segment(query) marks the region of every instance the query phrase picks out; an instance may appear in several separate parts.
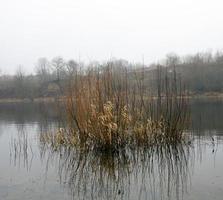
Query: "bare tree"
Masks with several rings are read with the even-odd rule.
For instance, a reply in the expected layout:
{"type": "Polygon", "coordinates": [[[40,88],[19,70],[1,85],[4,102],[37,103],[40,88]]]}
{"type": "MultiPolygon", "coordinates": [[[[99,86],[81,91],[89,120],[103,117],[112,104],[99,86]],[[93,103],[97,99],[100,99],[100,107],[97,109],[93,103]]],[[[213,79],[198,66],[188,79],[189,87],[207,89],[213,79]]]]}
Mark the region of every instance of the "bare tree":
{"type": "Polygon", "coordinates": [[[66,65],[66,69],[67,69],[68,76],[73,76],[77,70],[78,64],[77,62],[73,60],[69,60],[66,65]]]}
{"type": "Polygon", "coordinates": [[[50,69],[49,66],[50,66],[48,61],[47,58],[41,57],[43,58],[39,58],[36,65],[36,72],[39,77],[41,81],[41,82],[45,82],[49,80],[50,69]]]}
{"type": "Polygon", "coordinates": [[[223,51],[217,51],[215,55],[215,61],[218,63],[223,63],[223,51]]]}
{"type": "Polygon", "coordinates": [[[65,63],[63,58],[58,56],[58,57],[53,58],[52,61],[52,66],[55,70],[56,71],[57,81],[61,80],[60,79],[60,75],[63,69],[64,69],[65,63]]]}
{"type": "Polygon", "coordinates": [[[17,97],[22,98],[26,97],[25,96],[26,91],[25,84],[25,74],[23,68],[23,66],[19,65],[16,71],[15,78],[15,88],[17,97]]]}
{"type": "Polygon", "coordinates": [[[170,53],[166,55],[166,66],[170,66],[168,67],[173,66],[177,66],[175,65],[180,64],[180,58],[177,54],[173,53],[170,53]]]}

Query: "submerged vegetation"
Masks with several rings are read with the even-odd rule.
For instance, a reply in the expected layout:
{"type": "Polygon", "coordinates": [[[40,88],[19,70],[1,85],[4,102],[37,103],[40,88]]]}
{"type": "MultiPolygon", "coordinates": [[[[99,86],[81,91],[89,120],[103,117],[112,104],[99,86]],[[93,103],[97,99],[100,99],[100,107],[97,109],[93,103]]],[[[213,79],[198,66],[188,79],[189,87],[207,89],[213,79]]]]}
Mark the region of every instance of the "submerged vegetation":
{"type": "Polygon", "coordinates": [[[40,141],[50,144],[54,147],[63,146],[72,146],[95,150],[118,151],[125,148],[145,147],[155,144],[170,143],[172,144],[184,141],[184,130],[188,120],[188,101],[185,89],[180,79],[177,75],[174,64],[171,71],[167,68],[158,65],[154,78],[157,84],[147,85],[144,68],[138,69],[130,69],[124,66],[118,67],[108,62],[106,66],[88,68],[87,70],[80,69],[76,69],[72,77],[69,82],[66,99],[66,112],[67,118],[66,123],[66,127],[59,129],[57,133],[47,133],[41,134],[40,141]]]}

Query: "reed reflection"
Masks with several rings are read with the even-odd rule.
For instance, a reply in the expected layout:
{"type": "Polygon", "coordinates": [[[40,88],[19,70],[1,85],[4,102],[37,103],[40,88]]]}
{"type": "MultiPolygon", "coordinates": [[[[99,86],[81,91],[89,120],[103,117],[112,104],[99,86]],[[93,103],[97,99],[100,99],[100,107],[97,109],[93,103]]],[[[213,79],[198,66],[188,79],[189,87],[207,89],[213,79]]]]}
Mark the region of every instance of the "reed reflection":
{"type": "Polygon", "coordinates": [[[17,124],[16,126],[18,134],[16,136],[12,137],[9,145],[10,147],[10,163],[14,165],[15,166],[22,167],[26,169],[28,171],[30,170],[32,166],[33,156],[33,149],[30,140],[30,135],[27,133],[26,128],[23,123],[19,125],[17,124]]]}
{"type": "Polygon", "coordinates": [[[145,148],[122,150],[114,152],[95,152],[90,149],[86,150],[74,150],[73,148],[63,147],[50,149],[45,145],[41,145],[41,149],[42,160],[47,158],[48,163],[57,161],[58,165],[58,174],[61,183],[66,183],[73,199],[155,199],[181,199],[188,186],[191,173],[193,168],[194,156],[194,147],[190,144],[191,145],[184,143],[176,145],[165,144],[159,145],[155,145],[145,148]]]}

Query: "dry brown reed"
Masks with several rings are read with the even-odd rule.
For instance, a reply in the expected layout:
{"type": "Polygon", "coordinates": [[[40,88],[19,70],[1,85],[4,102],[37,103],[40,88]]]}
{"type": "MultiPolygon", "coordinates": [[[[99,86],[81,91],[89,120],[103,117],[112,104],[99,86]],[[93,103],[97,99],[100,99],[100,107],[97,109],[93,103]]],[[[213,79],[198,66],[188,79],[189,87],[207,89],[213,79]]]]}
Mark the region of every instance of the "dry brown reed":
{"type": "Polygon", "coordinates": [[[158,143],[175,143],[183,140],[183,133],[188,117],[188,101],[185,90],[182,85],[181,81],[177,75],[175,69],[169,73],[166,68],[158,65],[157,70],[149,72],[143,68],[135,70],[113,65],[111,62],[105,66],[101,66],[87,69],[88,70],[77,70],[72,80],[70,80],[66,103],[67,125],[67,129],[61,129],[55,134],[42,134],[40,139],[55,146],[62,145],[69,145],[101,150],[118,150],[127,146],[132,148],[136,146],[143,146],[158,143]],[[153,74],[152,86],[147,74],[148,73],[153,74]]]}

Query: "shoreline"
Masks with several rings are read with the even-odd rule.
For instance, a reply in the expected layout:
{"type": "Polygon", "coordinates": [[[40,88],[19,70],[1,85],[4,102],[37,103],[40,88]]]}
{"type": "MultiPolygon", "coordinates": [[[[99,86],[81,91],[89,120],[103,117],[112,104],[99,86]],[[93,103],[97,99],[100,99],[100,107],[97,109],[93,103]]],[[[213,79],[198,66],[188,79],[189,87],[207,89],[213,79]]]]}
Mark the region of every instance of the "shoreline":
{"type": "MultiPolygon", "coordinates": [[[[19,98],[0,98],[0,103],[32,103],[45,102],[47,103],[59,101],[64,101],[65,97],[66,96],[62,96],[58,97],[41,97],[32,99],[32,100],[28,98],[21,99],[19,98]]],[[[195,99],[200,99],[204,98],[213,99],[223,99],[223,93],[214,93],[210,92],[212,93],[195,94],[191,94],[187,96],[185,96],[186,98],[195,99]]]]}
{"type": "Polygon", "coordinates": [[[45,102],[47,103],[59,101],[63,101],[65,97],[63,96],[59,97],[43,97],[31,99],[27,98],[22,99],[18,98],[0,98],[0,103],[32,103],[45,102]]]}

